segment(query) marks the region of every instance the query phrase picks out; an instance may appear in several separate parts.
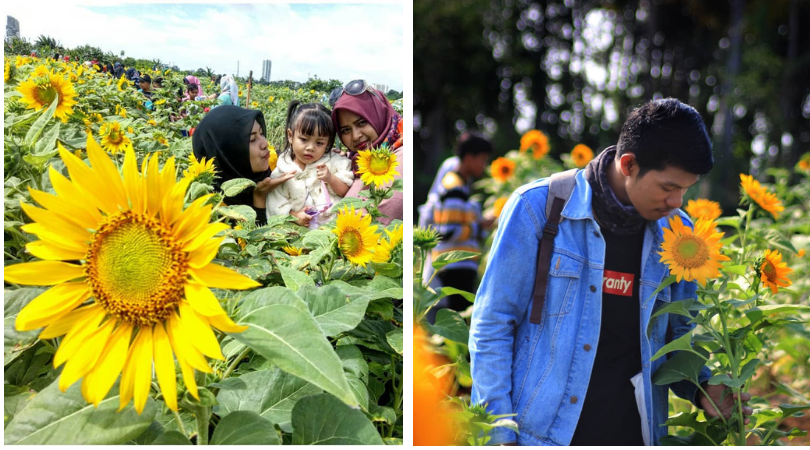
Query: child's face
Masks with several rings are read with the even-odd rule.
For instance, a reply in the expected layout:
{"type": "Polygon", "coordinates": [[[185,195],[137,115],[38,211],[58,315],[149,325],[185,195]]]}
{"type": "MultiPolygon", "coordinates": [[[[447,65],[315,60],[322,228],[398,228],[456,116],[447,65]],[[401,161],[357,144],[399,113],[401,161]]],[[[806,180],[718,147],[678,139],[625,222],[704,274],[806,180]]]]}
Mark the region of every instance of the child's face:
{"type": "Polygon", "coordinates": [[[196,90],[189,90],[189,96],[192,100],[193,99],[197,96],[198,96],[198,91],[196,90]]]}
{"type": "Polygon", "coordinates": [[[307,135],[298,130],[294,132],[290,129],[287,129],[288,140],[291,142],[292,150],[295,160],[303,165],[307,165],[319,160],[326,153],[329,139],[327,135],[321,135],[316,132],[314,135],[307,135]]]}

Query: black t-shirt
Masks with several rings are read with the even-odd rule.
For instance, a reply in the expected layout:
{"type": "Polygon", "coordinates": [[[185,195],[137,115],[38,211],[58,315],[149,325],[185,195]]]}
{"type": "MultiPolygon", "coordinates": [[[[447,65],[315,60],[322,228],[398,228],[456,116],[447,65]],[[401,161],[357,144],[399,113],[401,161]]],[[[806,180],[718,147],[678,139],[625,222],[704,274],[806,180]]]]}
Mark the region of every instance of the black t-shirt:
{"type": "Polygon", "coordinates": [[[634,395],[634,388],[630,379],[641,371],[640,320],[639,284],[644,231],[630,236],[613,235],[603,228],[602,231],[606,242],[605,265],[602,289],[602,315],[599,339],[588,389],[579,420],[571,445],[643,445],[641,421],[634,395]]]}

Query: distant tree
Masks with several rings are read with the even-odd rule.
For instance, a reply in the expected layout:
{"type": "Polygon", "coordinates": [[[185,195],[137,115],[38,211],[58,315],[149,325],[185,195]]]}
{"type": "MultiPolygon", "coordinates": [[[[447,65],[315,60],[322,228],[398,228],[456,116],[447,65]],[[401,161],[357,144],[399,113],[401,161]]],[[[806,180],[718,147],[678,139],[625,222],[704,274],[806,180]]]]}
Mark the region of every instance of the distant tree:
{"type": "Polygon", "coordinates": [[[62,45],[54,38],[49,36],[41,35],[37,39],[35,43],[35,47],[42,48],[47,48],[51,50],[57,49],[62,45]]]}
{"type": "Polygon", "coordinates": [[[392,89],[386,93],[386,97],[391,101],[396,100],[403,98],[403,93],[392,89]]]}
{"type": "Polygon", "coordinates": [[[333,79],[328,81],[319,79],[316,75],[305,82],[302,87],[306,90],[314,90],[322,92],[330,92],[334,89],[343,85],[343,83],[339,80],[333,79]]]}

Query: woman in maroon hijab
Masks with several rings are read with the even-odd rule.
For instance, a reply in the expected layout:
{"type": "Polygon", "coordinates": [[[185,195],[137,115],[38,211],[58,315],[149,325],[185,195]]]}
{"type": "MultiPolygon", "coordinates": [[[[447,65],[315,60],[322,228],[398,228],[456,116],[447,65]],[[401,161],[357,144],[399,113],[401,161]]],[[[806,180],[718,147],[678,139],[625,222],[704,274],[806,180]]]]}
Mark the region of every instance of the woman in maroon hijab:
{"type": "MultiPolygon", "coordinates": [[[[403,169],[402,140],[402,118],[392,107],[383,93],[375,89],[362,80],[355,80],[332,93],[334,103],[332,114],[338,136],[348,151],[348,156],[352,161],[354,170],[357,170],[356,159],[358,151],[379,147],[386,143],[395,154],[399,163],[398,168],[400,173],[394,178],[401,178],[403,169]]],[[[382,202],[379,209],[386,217],[380,217],[379,221],[386,225],[393,219],[403,219],[403,192],[394,192],[393,197],[382,202]]],[[[360,177],[356,177],[345,197],[357,197],[359,192],[366,187],[360,177]]]]}

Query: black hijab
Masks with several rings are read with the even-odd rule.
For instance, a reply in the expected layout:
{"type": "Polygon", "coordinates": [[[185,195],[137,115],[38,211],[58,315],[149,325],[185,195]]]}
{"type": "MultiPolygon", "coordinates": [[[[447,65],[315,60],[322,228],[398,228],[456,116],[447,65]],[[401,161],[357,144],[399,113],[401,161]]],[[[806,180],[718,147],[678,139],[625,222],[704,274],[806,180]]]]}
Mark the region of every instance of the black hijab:
{"type": "MultiPolygon", "coordinates": [[[[208,159],[214,157],[214,164],[219,178],[215,179],[214,188],[220,191],[221,184],[227,181],[238,178],[246,178],[258,183],[271,175],[270,168],[263,172],[253,173],[250,162],[250,136],[254,122],[258,121],[262,131],[266,136],[266,126],[262,111],[252,110],[230,105],[222,105],[214,108],[204,117],[196,128],[192,137],[193,153],[198,160],[204,157],[208,159]]],[[[242,197],[252,198],[252,189],[247,189],[233,199],[232,205],[244,203],[242,197]]]]}

